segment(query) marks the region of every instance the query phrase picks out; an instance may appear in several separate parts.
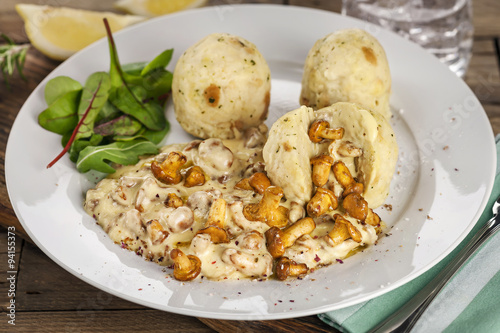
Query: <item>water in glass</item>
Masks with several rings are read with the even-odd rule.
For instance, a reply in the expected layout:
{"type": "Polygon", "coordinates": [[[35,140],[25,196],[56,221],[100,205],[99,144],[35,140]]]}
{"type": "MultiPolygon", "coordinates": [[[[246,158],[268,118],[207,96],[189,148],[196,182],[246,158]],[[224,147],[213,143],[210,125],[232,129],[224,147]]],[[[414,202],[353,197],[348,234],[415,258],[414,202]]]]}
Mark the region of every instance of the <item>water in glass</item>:
{"type": "Polygon", "coordinates": [[[473,37],[472,10],[472,0],[343,0],[342,14],[356,17],[394,31],[421,45],[436,56],[460,77],[464,75],[470,60],[473,37]]]}

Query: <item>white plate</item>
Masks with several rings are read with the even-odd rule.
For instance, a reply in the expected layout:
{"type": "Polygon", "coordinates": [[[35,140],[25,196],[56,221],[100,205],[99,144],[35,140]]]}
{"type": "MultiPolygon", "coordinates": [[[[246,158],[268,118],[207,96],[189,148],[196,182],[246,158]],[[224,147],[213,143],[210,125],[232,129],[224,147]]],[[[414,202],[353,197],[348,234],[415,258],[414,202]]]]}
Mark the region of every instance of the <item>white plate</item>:
{"type": "MultiPolygon", "coordinates": [[[[6,177],[9,194],[17,216],[30,236],[43,251],[58,264],[81,279],[112,294],[149,307],[192,316],[239,320],[276,319],[303,316],[341,308],[378,296],[407,282],[426,271],[458,245],[472,227],[482,211],[492,188],[495,166],[493,134],[485,113],[477,99],[464,83],[425,51],[395,35],[365,23],[328,12],[288,6],[262,5],[232,5],[205,8],[157,18],[115,34],[121,63],[149,60],[166,48],[175,48],[171,69],[184,50],[210,32],[227,32],[241,36],[255,43],[269,63],[272,74],[272,94],[269,124],[281,114],[297,107],[303,61],[315,41],[338,29],[353,27],[365,28],[379,39],[387,53],[393,77],[392,105],[396,115],[393,122],[401,152],[397,171],[387,203],[392,205],[392,211],[384,209],[377,210],[393,229],[377,245],[338,264],[320,270],[304,279],[286,283],[275,281],[249,281],[180,283],[166,276],[161,268],[114,244],[82,207],[84,194],[99,175],[78,173],[66,157],[49,170],[45,166],[61,149],[59,136],[43,130],[37,123],[37,116],[45,107],[43,92],[46,81],[58,75],[67,75],[83,82],[90,73],[109,69],[107,40],[99,41],[64,62],[39,85],[25,103],[12,128],[6,151],[6,177]]],[[[171,104],[166,111],[173,127],[165,143],[182,142],[190,139],[175,122],[171,104]]]]}

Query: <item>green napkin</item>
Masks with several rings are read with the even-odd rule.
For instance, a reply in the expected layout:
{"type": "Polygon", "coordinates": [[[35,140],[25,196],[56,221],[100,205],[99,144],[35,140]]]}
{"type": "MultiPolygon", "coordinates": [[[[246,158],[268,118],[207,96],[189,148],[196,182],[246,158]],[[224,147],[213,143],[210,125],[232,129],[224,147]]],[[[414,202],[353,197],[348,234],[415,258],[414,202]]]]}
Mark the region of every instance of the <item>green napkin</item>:
{"type": "MultiPolygon", "coordinates": [[[[497,233],[475,253],[438,295],[424,313],[413,329],[411,333],[422,332],[500,332],[500,233],[497,233]]],[[[403,305],[434,277],[456,254],[477,231],[492,215],[491,209],[494,202],[500,194],[500,135],[496,137],[497,159],[497,172],[492,192],[485,210],[471,232],[457,248],[433,268],[410,282],[386,294],[366,302],[338,310],[320,314],[319,318],[342,332],[359,333],[367,332],[403,305]]]]}

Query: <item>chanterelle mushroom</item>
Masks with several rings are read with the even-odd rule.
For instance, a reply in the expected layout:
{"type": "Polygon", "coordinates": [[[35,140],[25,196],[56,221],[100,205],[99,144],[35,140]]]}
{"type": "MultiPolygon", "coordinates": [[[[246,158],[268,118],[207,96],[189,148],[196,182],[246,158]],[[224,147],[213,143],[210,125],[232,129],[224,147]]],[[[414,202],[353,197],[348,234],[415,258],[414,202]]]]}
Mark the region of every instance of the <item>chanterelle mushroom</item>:
{"type": "Polygon", "coordinates": [[[310,217],[306,217],[298,221],[293,224],[282,230],[276,227],[272,227],[265,232],[267,248],[269,252],[274,258],[278,258],[282,256],[287,248],[293,245],[298,238],[304,235],[311,233],[316,227],[314,220],[310,217]]]}
{"type": "Polygon", "coordinates": [[[342,139],[344,133],[344,129],[340,127],[338,128],[330,128],[330,123],[325,120],[315,120],[309,128],[308,134],[311,141],[315,143],[319,143],[325,139],[334,140],[342,139]]]}
{"type": "Polygon", "coordinates": [[[307,205],[307,211],[310,216],[315,217],[320,216],[330,210],[336,209],[338,206],[338,201],[334,193],[330,190],[324,188],[318,187],[316,192],[312,199],[311,199],[307,205]]]}
{"type": "Polygon", "coordinates": [[[183,281],[190,281],[196,278],[200,274],[201,270],[201,260],[197,257],[193,255],[188,255],[184,254],[181,250],[177,249],[173,249],[170,253],[170,257],[174,262],[174,271],[173,273],[176,280],[183,281]]]}
{"type": "Polygon", "coordinates": [[[272,185],[271,184],[270,180],[264,172],[257,172],[248,178],[244,178],[235,185],[235,188],[239,189],[248,190],[253,190],[259,194],[263,194],[266,188],[272,185]]]}
{"type": "Polygon", "coordinates": [[[209,234],[213,243],[225,243],[229,242],[229,236],[225,228],[225,224],[226,210],[227,204],[225,200],[220,197],[213,202],[209,212],[208,218],[203,229],[199,230],[198,233],[209,234]]]}
{"type": "Polygon", "coordinates": [[[271,186],[266,189],[260,202],[255,204],[254,203],[246,205],[243,210],[243,213],[246,218],[251,221],[258,221],[263,222],[271,226],[275,226],[280,228],[286,226],[288,222],[288,210],[285,206],[280,206],[280,201],[283,196],[283,190],[279,187],[271,186]]]}
{"type": "Polygon", "coordinates": [[[308,269],[307,265],[304,263],[297,264],[296,262],[286,257],[281,257],[278,261],[276,265],[276,277],[280,280],[285,280],[289,277],[294,277],[302,275],[307,273],[308,269]]]}
{"type": "Polygon", "coordinates": [[[342,161],[338,161],[333,164],[332,169],[335,177],[339,183],[344,189],[342,196],[344,197],[351,193],[355,193],[362,194],[364,189],[363,184],[355,181],[346,165],[342,161]]]}
{"type": "Polygon", "coordinates": [[[160,164],[156,161],[151,162],[151,170],[155,178],[163,182],[163,183],[171,185],[179,183],[182,179],[182,175],[180,173],[180,168],[188,161],[185,155],[179,152],[174,151],[170,152],[166,159],[160,164]]]}
{"type": "Polygon", "coordinates": [[[346,240],[352,238],[356,242],[360,243],[362,239],[360,231],[350,222],[339,214],[335,214],[334,219],[335,217],[335,223],[333,228],[325,237],[325,239],[329,245],[334,246],[340,244],[346,240]]]}
{"type": "Polygon", "coordinates": [[[201,167],[197,166],[193,166],[186,172],[186,176],[184,184],[185,188],[186,187],[200,186],[205,184],[206,178],[204,173],[201,167]]]}
{"type": "Polygon", "coordinates": [[[330,169],[334,161],[332,157],[328,155],[322,155],[315,156],[312,160],[311,158],[312,170],[312,180],[314,185],[320,187],[326,184],[330,173],[330,169]]]}

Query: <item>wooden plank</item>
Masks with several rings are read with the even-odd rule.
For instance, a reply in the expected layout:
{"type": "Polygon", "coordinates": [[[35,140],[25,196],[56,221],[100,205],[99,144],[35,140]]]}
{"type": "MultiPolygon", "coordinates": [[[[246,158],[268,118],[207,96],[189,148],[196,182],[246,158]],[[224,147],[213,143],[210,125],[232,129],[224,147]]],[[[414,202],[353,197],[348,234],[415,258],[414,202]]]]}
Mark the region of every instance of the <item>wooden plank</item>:
{"type": "Polygon", "coordinates": [[[26,244],[24,248],[19,270],[20,274],[18,279],[16,301],[19,311],[52,311],[67,310],[82,311],[86,310],[121,309],[145,309],[145,307],[123,300],[98,289],[70,274],[65,270],[57,265],[35,246],[31,244],[26,244]]]}
{"type": "Polygon", "coordinates": [[[17,274],[19,266],[20,256],[23,244],[23,239],[12,235],[5,229],[1,229],[0,232],[0,307],[1,311],[7,311],[7,308],[10,304],[11,299],[14,299],[13,295],[15,294],[18,274],[17,274]]]}
{"type": "Polygon", "coordinates": [[[496,0],[473,0],[473,21],[475,29],[475,36],[488,37],[496,36],[500,36],[500,25],[498,21],[498,17],[500,13],[500,1],[496,0]]]}
{"type": "Polygon", "coordinates": [[[500,133],[500,105],[490,104],[486,104],[482,106],[484,107],[489,119],[492,126],[493,131],[495,135],[499,135],[500,133]]]}
{"type": "Polygon", "coordinates": [[[231,333],[238,332],[242,333],[249,332],[264,332],[269,333],[273,332],[288,333],[294,333],[299,332],[303,333],[314,332],[330,332],[332,333],[339,332],[323,322],[316,316],[309,316],[300,318],[270,321],[231,321],[199,318],[199,320],[220,333],[231,333]]]}
{"type": "Polygon", "coordinates": [[[307,7],[321,9],[335,12],[340,13],[342,5],[342,1],[340,0],[288,0],[288,4],[290,5],[307,7]]]}
{"type": "Polygon", "coordinates": [[[474,93],[482,103],[489,104],[500,104],[500,73],[498,65],[498,60],[496,54],[492,53],[481,53],[477,54],[474,54],[472,58],[467,72],[464,79],[474,93]]]}
{"type": "Polygon", "coordinates": [[[55,333],[62,332],[90,332],[97,333],[120,332],[159,332],[182,333],[188,332],[193,333],[210,333],[215,331],[206,326],[195,318],[153,310],[126,310],[122,311],[68,311],[18,312],[16,318],[15,332],[51,332],[55,333]]]}

